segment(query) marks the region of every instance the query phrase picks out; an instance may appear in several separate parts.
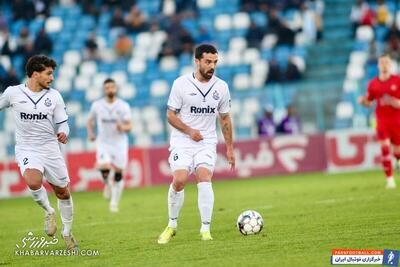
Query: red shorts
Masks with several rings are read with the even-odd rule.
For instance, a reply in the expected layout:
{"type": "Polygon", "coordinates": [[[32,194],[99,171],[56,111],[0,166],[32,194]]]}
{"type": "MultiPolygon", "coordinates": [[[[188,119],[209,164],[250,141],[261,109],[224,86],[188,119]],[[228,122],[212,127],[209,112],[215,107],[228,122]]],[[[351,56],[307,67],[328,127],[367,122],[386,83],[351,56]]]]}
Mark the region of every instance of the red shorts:
{"type": "Polygon", "coordinates": [[[392,124],[378,124],[377,127],[376,132],[378,140],[381,141],[388,139],[390,139],[390,141],[393,145],[398,146],[400,145],[400,125],[392,124]]]}

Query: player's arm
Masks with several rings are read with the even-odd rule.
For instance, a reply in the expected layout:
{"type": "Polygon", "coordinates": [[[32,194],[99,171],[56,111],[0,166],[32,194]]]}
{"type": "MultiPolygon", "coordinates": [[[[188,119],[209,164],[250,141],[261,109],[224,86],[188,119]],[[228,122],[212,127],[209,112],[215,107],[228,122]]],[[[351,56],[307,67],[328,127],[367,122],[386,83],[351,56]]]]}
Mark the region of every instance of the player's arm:
{"type": "Polygon", "coordinates": [[[171,107],[169,107],[167,111],[167,118],[168,122],[171,126],[184,133],[190,136],[191,139],[197,142],[203,140],[203,136],[201,135],[200,131],[192,128],[187,125],[181,121],[181,120],[177,115],[177,110],[176,110],[171,107]]]}
{"type": "Polygon", "coordinates": [[[127,132],[131,131],[132,127],[132,123],[129,119],[128,121],[117,122],[117,130],[121,132],[127,132]]]}
{"type": "Polygon", "coordinates": [[[223,113],[225,114],[220,114],[220,124],[226,146],[226,151],[228,162],[231,166],[231,170],[234,170],[235,166],[235,159],[233,145],[232,122],[231,117],[229,113],[223,113]]]}
{"type": "Polygon", "coordinates": [[[122,114],[121,120],[117,121],[117,130],[121,132],[130,132],[132,128],[131,116],[131,112],[130,108],[128,104],[125,104],[123,108],[123,116],[122,114]]]}
{"type": "Polygon", "coordinates": [[[360,96],[358,99],[358,103],[368,108],[372,106],[375,97],[375,93],[374,88],[372,85],[373,82],[370,82],[368,85],[367,90],[367,94],[364,96],[360,96]]]}
{"type": "Polygon", "coordinates": [[[367,96],[360,96],[358,99],[358,103],[366,107],[371,107],[373,103],[373,100],[369,101],[367,96]]]}
{"type": "Polygon", "coordinates": [[[10,105],[9,88],[8,88],[1,94],[0,95],[0,110],[5,109],[3,108],[8,108],[10,105]]]}
{"type": "Polygon", "coordinates": [[[60,143],[66,144],[68,141],[68,137],[70,130],[68,123],[68,116],[66,112],[66,108],[63,100],[61,96],[59,94],[59,98],[55,107],[54,112],[54,121],[56,126],[56,130],[57,138],[60,143]]]}
{"type": "Polygon", "coordinates": [[[92,104],[89,114],[87,122],[87,128],[88,138],[90,141],[94,141],[96,140],[96,136],[94,132],[95,122],[96,115],[95,108],[95,104],[96,103],[92,104]]]}
{"type": "Polygon", "coordinates": [[[89,116],[87,123],[87,128],[88,138],[90,141],[94,141],[96,140],[96,136],[94,132],[94,118],[90,117],[89,116]]]}

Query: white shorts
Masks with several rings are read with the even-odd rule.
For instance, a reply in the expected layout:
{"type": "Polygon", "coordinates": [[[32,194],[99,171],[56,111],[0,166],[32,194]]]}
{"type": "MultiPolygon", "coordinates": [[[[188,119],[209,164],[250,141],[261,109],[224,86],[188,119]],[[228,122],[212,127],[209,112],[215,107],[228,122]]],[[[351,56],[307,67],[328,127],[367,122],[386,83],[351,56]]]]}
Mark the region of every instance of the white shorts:
{"type": "Polygon", "coordinates": [[[128,159],[128,147],[125,145],[114,145],[102,143],[98,143],[97,145],[96,160],[97,164],[100,165],[107,164],[111,164],[118,168],[123,169],[125,169],[127,165],[128,159]]]}
{"type": "Polygon", "coordinates": [[[183,169],[189,171],[190,174],[195,171],[199,167],[203,167],[208,169],[212,172],[214,171],[215,165],[217,159],[216,146],[203,146],[196,148],[171,148],[171,150],[169,158],[169,162],[172,172],[183,169]]]}
{"type": "Polygon", "coordinates": [[[26,169],[36,169],[40,171],[43,175],[46,180],[51,184],[62,188],[66,187],[70,181],[69,177],[68,172],[64,158],[61,153],[60,149],[51,149],[45,152],[37,151],[28,148],[20,147],[16,147],[15,150],[16,161],[17,161],[21,174],[23,175],[26,169]]]}

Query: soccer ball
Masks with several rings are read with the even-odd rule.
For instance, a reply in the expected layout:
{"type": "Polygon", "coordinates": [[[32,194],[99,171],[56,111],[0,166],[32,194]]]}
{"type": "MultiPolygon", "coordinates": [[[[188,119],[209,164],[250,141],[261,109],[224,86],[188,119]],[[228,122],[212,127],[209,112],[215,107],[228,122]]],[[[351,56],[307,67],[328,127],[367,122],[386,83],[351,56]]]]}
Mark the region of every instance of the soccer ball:
{"type": "Polygon", "coordinates": [[[247,210],[240,214],[237,220],[237,227],[241,234],[246,235],[258,234],[262,229],[264,224],[263,219],[259,213],[255,211],[251,210],[247,210]]]}

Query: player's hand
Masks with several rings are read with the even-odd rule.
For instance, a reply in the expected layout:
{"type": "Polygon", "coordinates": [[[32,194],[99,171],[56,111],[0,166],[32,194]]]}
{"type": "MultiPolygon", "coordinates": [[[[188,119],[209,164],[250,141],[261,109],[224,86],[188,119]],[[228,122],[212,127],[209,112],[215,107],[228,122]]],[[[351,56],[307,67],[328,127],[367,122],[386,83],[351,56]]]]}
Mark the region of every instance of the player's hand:
{"type": "Polygon", "coordinates": [[[366,96],[359,96],[358,100],[356,101],[360,104],[364,106],[369,107],[373,104],[369,101],[368,100],[366,96]]]}
{"type": "Polygon", "coordinates": [[[121,122],[117,121],[116,126],[116,127],[119,132],[123,132],[124,130],[123,124],[121,122]]]}
{"type": "Polygon", "coordinates": [[[57,133],[57,138],[60,143],[65,144],[67,143],[68,139],[67,135],[63,132],[59,132],[61,133],[57,133]]]}
{"type": "Polygon", "coordinates": [[[96,140],[96,135],[93,133],[89,133],[88,135],[88,139],[93,142],[94,141],[96,140]]]}
{"type": "Polygon", "coordinates": [[[390,105],[395,108],[400,108],[400,99],[393,97],[391,97],[389,103],[390,101],[390,105]]]}
{"type": "Polygon", "coordinates": [[[203,136],[201,134],[199,130],[194,129],[190,129],[188,134],[192,140],[196,141],[197,142],[201,141],[202,139],[203,141],[203,136]]]}
{"type": "Polygon", "coordinates": [[[229,163],[231,167],[231,171],[235,170],[235,157],[233,149],[231,148],[232,149],[227,149],[227,152],[226,152],[228,163],[229,163]]]}

